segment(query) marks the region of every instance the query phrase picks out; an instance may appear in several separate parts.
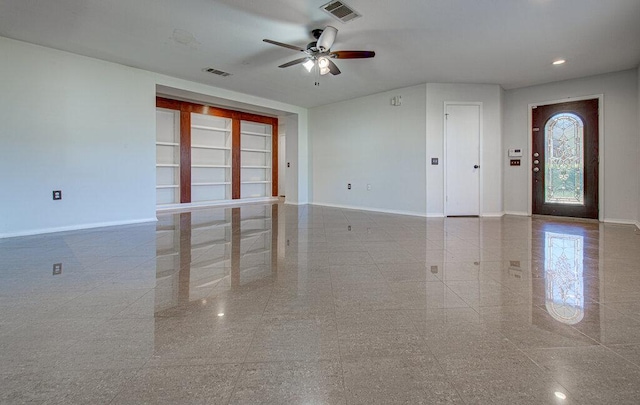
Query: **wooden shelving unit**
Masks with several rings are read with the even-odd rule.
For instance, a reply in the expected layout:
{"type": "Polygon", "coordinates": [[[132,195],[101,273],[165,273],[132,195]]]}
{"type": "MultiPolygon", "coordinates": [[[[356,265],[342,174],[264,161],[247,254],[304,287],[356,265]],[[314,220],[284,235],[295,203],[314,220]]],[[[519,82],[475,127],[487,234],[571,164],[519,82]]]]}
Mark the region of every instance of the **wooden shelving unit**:
{"type": "Polygon", "coordinates": [[[241,190],[240,194],[241,198],[254,198],[271,196],[272,172],[272,125],[261,123],[246,121],[241,121],[240,135],[241,137],[241,190]]]}
{"type": "Polygon", "coordinates": [[[226,200],[231,199],[231,143],[232,119],[204,114],[191,113],[191,202],[197,202],[226,200]]]}
{"type": "Polygon", "coordinates": [[[158,205],[180,203],[180,118],[179,113],[173,110],[158,108],[156,112],[156,200],[158,205]]]}
{"type": "Polygon", "coordinates": [[[277,157],[278,119],[254,114],[158,97],[156,101],[158,121],[156,172],[157,170],[157,205],[216,202],[250,198],[263,198],[277,195],[277,157]]]}

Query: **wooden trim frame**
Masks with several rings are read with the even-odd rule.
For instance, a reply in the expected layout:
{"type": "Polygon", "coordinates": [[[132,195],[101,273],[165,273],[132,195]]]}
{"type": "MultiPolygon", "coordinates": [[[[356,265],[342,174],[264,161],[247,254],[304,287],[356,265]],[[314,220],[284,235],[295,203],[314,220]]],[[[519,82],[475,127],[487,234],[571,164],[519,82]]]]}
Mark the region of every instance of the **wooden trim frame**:
{"type": "Polygon", "coordinates": [[[191,117],[190,112],[180,111],[180,203],[191,203],[191,117]]]}
{"type": "Polygon", "coordinates": [[[241,121],[236,114],[232,119],[232,152],[231,156],[232,174],[231,172],[232,180],[232,199],[241,199],[241,121]]]}
{"type": "Polygon", "coordinates": [[[271,165],[272,173],[271,177],[272,187],[272,196],[278,196],[278,139],[279,141],[278,132],[278,122],[276,118],[275,121],[272,125],[272,161],[271,165]]]}
{"type": "Polygon", "coordinates": [[[169,99],[161,97],[156,97],[156,107],[161,108],[180,111],[180,203],[191,203],[191,113],[215,116],[232,119],[231,182],[231,199],[241,199],[241,120],[271,125],[272,129],[271,170],[271,196],[278,196],[278,118],[265,116],[184,101],[169,99]]]}

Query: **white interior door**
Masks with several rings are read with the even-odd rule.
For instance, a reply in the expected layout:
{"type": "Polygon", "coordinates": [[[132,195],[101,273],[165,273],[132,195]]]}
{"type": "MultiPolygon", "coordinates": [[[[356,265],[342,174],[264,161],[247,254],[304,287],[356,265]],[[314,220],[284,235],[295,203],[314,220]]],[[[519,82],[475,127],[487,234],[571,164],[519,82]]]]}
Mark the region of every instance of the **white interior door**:
{"type": "Polygon", "coordinates": [[[480,105],[462,104],[445,104],[445,164],[446,180],[445,211],[446,216],[480,215],[480,163],[479,159],[480,153],[480,105]]]}

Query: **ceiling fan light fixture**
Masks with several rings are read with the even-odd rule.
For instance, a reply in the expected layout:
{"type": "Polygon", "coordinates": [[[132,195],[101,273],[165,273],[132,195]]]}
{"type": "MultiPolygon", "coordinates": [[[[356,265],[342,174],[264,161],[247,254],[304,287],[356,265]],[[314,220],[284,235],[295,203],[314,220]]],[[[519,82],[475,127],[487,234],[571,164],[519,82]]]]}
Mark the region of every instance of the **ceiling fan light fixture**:
{"type": "Polygon", "coordinates": [[[318,59],[318,65],[321,69],[325,69],[328,68],[329,64],[329,60],[325,57],[322,57],[318,59]]]}
{"type": "Polygon", "coordinates": [[[313,60],[311,59],[307,59],[303,64],[303,65],[308,72],[311,72],[315,64],[313,60]]]}
{"type": "Polygon", "coordinates": [[[321,75],[325,75],[329,73],[330,71],[331,70],[327,67],[320,67],[320,73],[321,75]]]}

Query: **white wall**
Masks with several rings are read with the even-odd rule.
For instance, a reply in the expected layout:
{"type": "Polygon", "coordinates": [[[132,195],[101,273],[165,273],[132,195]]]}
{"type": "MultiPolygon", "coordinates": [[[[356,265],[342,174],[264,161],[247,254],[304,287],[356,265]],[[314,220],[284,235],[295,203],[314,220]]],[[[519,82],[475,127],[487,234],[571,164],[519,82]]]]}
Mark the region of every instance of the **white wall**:
{"type": "Polygon", "coordinates": [[[311,175],[313,187],[311,195],[312,203],[424,215],[426,211],[425,200],[425,85],[419,85],[314,108],[309,110],[309,126],[312,160],[311,175]],[[390,99],[395,96],[402,96],[402,107],[391,106],[390,99]],[[347,189],[347,183],[352,183],[352,190],[347,189]],[[367,191],[366,185],[371,184],[371,191],[367,191]]]}
{"type": "Polygon", "coordinates": [[[508,167],[508,161],[504,161],[505,178],[504,182],[505,196],[505,212],[527,214],[529,197],[528,180],[530,165],[530,145],[528,145],[528,105],[571,98],[603,94],[604,131],[600,135],[600,147],[604,149],[604,175],[600,172],[600,180],[604,185],[604,196],[600,195],[601,207],[604,202],[603,220],[615,222],[633,222],[638,218],[639,186],[637,181],[630,179],[638,175],[638,71],[635,69],[626,71],[505,91],[504,130],[504,149],[519,147],[523,148],[524,154],[521,167],[508,167]]]}
{"type": "MultiPolygon", "coordinates": [[[[294,115],[298,121],[295,135],[307,137],[307,114],[305,109],[187,81],[0,37],[0,171],[3,177],[0,192],[0,237],[155,220],[155,107],[156,85],[163,85],[280,110],[294,115]],[[52,189],[64,192],[62,201],[52,201],[52,189]]],[[[306,201],[308,193],[307,177],[308,159],[307,139],[302,139],[303,148],[298,148],[296,158],[304,171],[297,181],[295,201],[306,201]]]]}
{"type": "Polygon", "coordinates": [[[442,216],[444,212],[444,168],[446,164],[444,160],[444,102],[482,102],[482,115],[481,163],[481,215],[501,215],[503,211],[502,200],[502,163],[507,153],[502,153],[502,89],[497,85],[459,84],[434,84],[430,83],[426,85],[427,102],[426,109],[427,135],[426,146],[428,162],[426,178],[427,184],[427,215],[432,216],[442,216]],[[431,165],[429,160],[434,157],[439,158],[439,165],[431,165]]]}
{"type": "Polygon", "coordinates": [[[0,38],[0,116],[1,128],[0,170],[2,174],[0,236],[111,223],[155,220],[155,215],[155,113],[152,107],[155,103],[155,83],[145,72],[7,39],[0,38]],[[62,190],[63,200],[52,201],[52,190],[62,190]]]}

